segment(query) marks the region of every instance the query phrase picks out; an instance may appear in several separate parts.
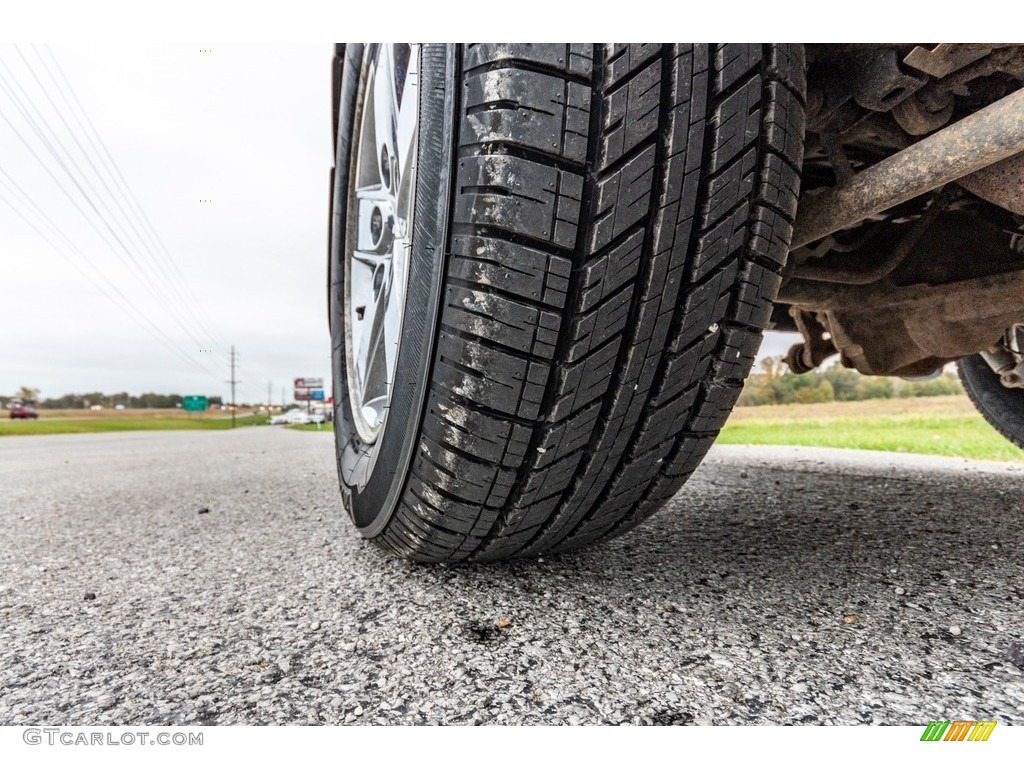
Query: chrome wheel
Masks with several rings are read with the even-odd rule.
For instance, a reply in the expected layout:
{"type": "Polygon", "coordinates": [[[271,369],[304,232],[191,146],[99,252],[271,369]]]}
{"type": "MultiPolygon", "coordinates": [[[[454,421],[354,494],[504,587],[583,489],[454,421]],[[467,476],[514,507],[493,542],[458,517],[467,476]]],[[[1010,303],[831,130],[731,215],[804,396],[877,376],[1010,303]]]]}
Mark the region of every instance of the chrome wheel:
{"type": "Polygon", "coordinates": [[[346,361],[347,387],[354,424],[362,442],[373,445],[381,431],[390,402],[405,309],[412,231],[412,217],[416,170],[415,163],[419,103],[418,70],[419,56],[418,45],[385,44],[368,46],[360,78],[360,112],[356,114],[353,142],[355,149],[350,173],[348,217],[345,247],[345,283],[346,361]]]}

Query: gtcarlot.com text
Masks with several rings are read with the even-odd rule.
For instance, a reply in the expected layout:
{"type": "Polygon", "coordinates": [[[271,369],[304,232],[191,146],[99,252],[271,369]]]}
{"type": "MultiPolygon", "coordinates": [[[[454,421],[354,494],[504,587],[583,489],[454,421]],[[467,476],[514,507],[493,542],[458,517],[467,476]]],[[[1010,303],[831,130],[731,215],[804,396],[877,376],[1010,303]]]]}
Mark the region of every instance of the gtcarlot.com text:
{"type": "Polygon", "coordinates": [[[21,736],[25,744],[32,745],[97,746],[144,746],[148,745],[171,746],[202,746],[204,734],[200,732],[182,731],[135,731],[83,730],[52,727],[26,728],[21,736]]]}

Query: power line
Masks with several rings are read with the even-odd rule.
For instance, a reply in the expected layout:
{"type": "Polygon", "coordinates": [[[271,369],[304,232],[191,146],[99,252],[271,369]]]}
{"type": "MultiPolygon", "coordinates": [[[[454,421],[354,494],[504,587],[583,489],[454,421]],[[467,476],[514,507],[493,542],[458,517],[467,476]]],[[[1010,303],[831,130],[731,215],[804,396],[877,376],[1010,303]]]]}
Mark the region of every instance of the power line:
{"type": "MultiPolygon", "coordinates": [[[[19,56],[106,194],[102,194],[48,118],[14,76],[10,67],[0,57],[0,88],[95,216],[90,215],[4,111],[0,109],[0,116],[62,193],[122,264],[131,267],[141,283],[181,330],[201,347],[210,346],[195,337],[195,329],[213,339],[202,319],[200,308],[163,240],[142,207],[52,51],[45,49],[66,87],[66,91],[37,48],[36,56],[67,108],[67,113],[83,135],[103,169],[98,166],[22,51],[15,46],[19,56]],[[156,267],[174,295],[174,300],[196,327],[188,328],[169,304],[166,292],[153,289],[151,267],[156,267]],[[119,217],[107,202],[108,198],[119,213],[119,217]]],[[[2,174],[17,193],[15,197],[58,239],[56,243],[20,208],[0,194],[0,200],[9,207],[59,255],[74,266],[101,294],[171,352],[204,374],[216,375],[193,357],[183,352],[174,340],[130,299],[110,278],[17,183],[4,169],[0,168],[2,174]],[[91,269],[87,270],[68,251],[77,255],[91,269]]],[[[232,414],[234,419],[237,403],[236,385],[242,383],[236,376],[237,353],[231,345],[232,414]]]]}
{"type": "Polygon", "coordinates": [[[195,297],[166,245],[138,200],[113,156],[81,102],[71,82],[50,48],[43,46],[70,95],[70,99],[37,47],[36,55],[52,81],[75,121],[126,200],[141,222],[143,231],[147,233],[168,266],[172,276],[171,282],[180,286],[180,293],[191,306],[198,325],[211,340],[222,337],[210,331],[203,319],[204,314],[201,305],[195,297]],[[72,106],[72,99],[78,110],[72,106]]]}
{"type": "MultiPolygon", "coordinates": [[[[195,311],[188,307],[177,286],[149,243],[146,241],[132,217],[125,210],[114,191],[107,182],[103,174],[93,161],[89,153],[79,140],[77,133],[71,127],[65,117],[64,113],[51,98],[49,90],[43,83],[26,57],[16,44],[15,49],[28,71],[79,150],[123,218],[130,228],[135,240],[152,258],[151,264],[161,272],[161,278],[165,281],[168,288],[176,294],[177,299],[189,315],[195,311]]],[[[57,136],[55,131],[50,127],[50,132],[62,147],[69,158],[74,163],[70,153],[57,136]]],[[[196,318],[192,318],[201,334],[206,334],[196,318]]],[[[84,178],[85,175],[75,162],[75,167],[84,178]]],[[[40,110],[36,107],[36,113],[45,121],[40,110]]],[[[90,185],[91,190],[99,197],[98,192],[90,185]]],[[[29,99],[25,91],[21,89],[22,93],[29,99]]]]}
{"type": "MultiPolygon", "coordinates": [[[[48,244],[63,258],[70,263],[109,300],[122,311],[131,316],[130,312],[111,295],[102,284],[98,283],[94,277],[65,253],[20,210],[9,200],[0,193],[0,199],[34,230],[48,244]]],[[[112,283],[111,288],[138,316],[145,324],[151,326],[145,329],[152,334],[156,340],[201,372],[208,375],[214,375],[211,371],[175,346],[173,340],[162,331],[112,283]]],[[[29,198],[29,203],[39,211],[39,215],[45,219],[58,236],[63,238],[84,260],[88,261],[84,254],[63,233],[29,198]]],[[[0,167],[0,171],[21,194],[27,200],[17,183],[0,167]]]]}
{"type": "MultiPolygon", "coordinates": [[[[154,338],[202,373],[213,376],[210,370],[200,365],[195,358],[190,357],[175,346],[173,340],[158,327],[126,296],[115,285],[110,286],[137,315],[144,325],[148,324],[146,331],[152,334],[154,338]]],[[[18,216],[24,220],[60,257],[68,261],[85,276],[88,281],[106,298],[127,314],[132,314],[84,269],[50,240],[26,215],[24,211],[20,211],[6,198],[0,195],[0,200],[18,216]]],[[[57,236],[66,240],[72,248],[85,258],[81,251],[46,217],[57,236]]],[[[4,174],[17,189],[17,185],[1,167],[0,172],[4,174]]]]}
{"type": "MultiPolygon", "coordinates": [[[[188,329],[167,306],[164,299],[149,283],[143,268],[89,194],[82,186],[74,174],[22,104],[21,100],[8,85],[7,78],[0,74],[0,87],[12,102],[88,205],[109,232],[138,274],[141,283],[146,287],[156,300],[198,347],[204,345],[195,335],[193,330],[188,329]]],[[[92,219],[74,201],[73,197],[49,170],[44,162],[10,120],[4,114],[3,118],[36,159],[94,229],[112,250],[116,255],[117,249],[112,246],[92,219]]],[[[90,189],[96,194],[96,190],[88,181],[78,165],[70,155],[44,117],[21,86],[17,86],[25,98],[45,124],[90,189]]],[[[0,57],[0,67],[13,80],[13,76],[5,63],[0,57]]],[[[105,203],[100,199],[100,204],[110,213],[105,203]]]]}

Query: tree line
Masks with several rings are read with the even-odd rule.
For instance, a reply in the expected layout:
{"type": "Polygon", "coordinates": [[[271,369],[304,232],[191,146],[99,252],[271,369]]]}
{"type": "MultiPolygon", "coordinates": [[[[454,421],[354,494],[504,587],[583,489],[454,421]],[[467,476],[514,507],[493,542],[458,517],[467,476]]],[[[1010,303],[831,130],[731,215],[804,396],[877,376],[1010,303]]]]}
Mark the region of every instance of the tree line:
{"type": "MultiPolygon", "coordinates": [[[[22,386],[15,395],[3,399],[7,401],[21,401],[35,404],[37,408],[50,409],[82,409],[97,405],[110,409],[120,404],[126,408],[177,408],[182,404],[183,398],[180,394],[143,393],[139,395],[132,395],[126,392],[111,393],[91,392],[76,394],[66,394],[59,397],[40,399],[40,390],[22,386]]],[[[209,396],[208,402],[212,407],[224,404],[221,396],[209,396]]]]}
{"type": "Polygon", "coordinates": [[[737,404],[751,406],[796,403],[805,403],[936,396],[963,393],[963,388],[956,373],[946,371],[936,378],[924,381],[909,381],[893,377],[866,376],[837,364],[805,374],[794,374],[780,356],[761,359],[759,366],[748,377],[737,404]]]}

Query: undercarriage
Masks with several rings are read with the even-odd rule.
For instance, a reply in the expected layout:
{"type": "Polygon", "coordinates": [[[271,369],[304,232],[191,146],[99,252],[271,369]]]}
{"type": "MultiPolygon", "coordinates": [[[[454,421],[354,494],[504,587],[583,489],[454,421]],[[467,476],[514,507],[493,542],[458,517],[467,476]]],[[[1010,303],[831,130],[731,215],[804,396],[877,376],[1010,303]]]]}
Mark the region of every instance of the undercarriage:
{"type": "Polygon", "coordinates": [[[1018,337],[1024,318],[1024,59],[1024,46],[967,44],[807,45],[807,126],[800,201],[789,258],[772,320],[773,329],[800,332],[805,339],[791,349],[786,359],[793,371],[807,372],[837,353],[842,364],[869,375],[928,376],[952,361],[980,353],[1005,387],[1024,387],[1024,359],[1018,337]]]}

